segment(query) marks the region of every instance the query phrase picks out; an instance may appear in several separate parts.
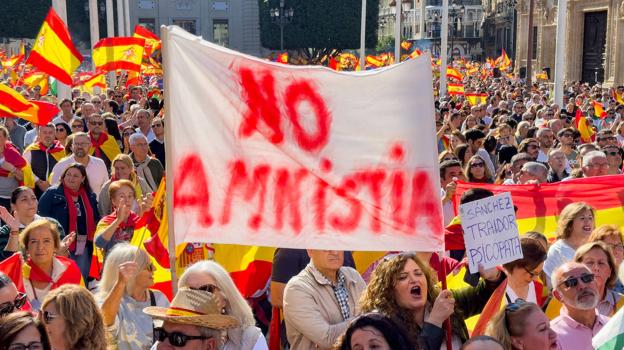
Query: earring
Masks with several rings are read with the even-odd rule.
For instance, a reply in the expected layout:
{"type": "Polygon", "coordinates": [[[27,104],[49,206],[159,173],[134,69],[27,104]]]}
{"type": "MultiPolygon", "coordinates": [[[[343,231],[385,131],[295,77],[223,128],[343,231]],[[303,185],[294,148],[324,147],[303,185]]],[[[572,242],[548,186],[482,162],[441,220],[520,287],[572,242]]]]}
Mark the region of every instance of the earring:
{"type": "Polygon", "coordinates": [[[226,313],[227,312],[225,306],[223,309],[222,307],[221,314],[225,315],[226,313]]]}

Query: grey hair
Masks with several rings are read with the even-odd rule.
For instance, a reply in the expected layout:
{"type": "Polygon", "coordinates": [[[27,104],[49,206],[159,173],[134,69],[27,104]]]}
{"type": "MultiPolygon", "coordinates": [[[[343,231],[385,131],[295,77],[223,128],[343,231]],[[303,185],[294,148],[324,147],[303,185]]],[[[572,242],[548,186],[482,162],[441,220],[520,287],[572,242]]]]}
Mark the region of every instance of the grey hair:
{"type": "Polygon", "coordinates": [[[149,111],[145,109],[138,109],[136,112],[137,118],[139,114],[143,114],[143,113],[147,115],[148,118],[152,116],[151,115],[149,111]]]}
{"type": "Polygon", "coordinates": [[[251,326],[255,326],[255,320],[251,308],[239,292],[229,274],[222,266],[215,262],[206,260],[200,261],[188,267],[180,277],[178,284],[178,288],[184,287],[189,285],[189,275],[196,273],[199,274],[206,274],[212,277],[216,282],[217,286],[223,294],[227,302],[226,310],[228,315],[230,315],[237,319],[241,324],[241,329],[251,326]]]}
{"type": "Polygon", "coordinates": [[[220,330],[204,327],[196,326],[196,328],[200,334],[202,336],[208,338],[213,338],[216,340],[217,344],[217,349],[221,349],[223,345],[224,335],[225,337],[225,332],[220,330]]]}
{"type": "Polygon", "coordinates": [[[522,166],[522,170],[525,171],[534,176],[539,176],[543,175],[544,177],[547,176],[548,172],[548,168],[546,166],[541,163],[533,161],[531,161],[526,163],[522,166]]]}
{"type": "Polygon", "coordinates": [[[147,137],[141,133],[138,132],[131,134],[128,141],[130,145],[134,145],[138,139],[142,139],[146,141],[147,143],[147,137]]]}
{"type": "Polygon", "coordinates": [[[553,131],[549,128],[542,128],[538,129],[536,136],[539,137],[541,137],[544,133],[548,131],[552,132],[553,131]]]}
{"type": "Polygon", "coordinates": [[[591,151],[589,152],[583,156],[582,161],[582,165],[585,166],[589,164],[593,159],[598,158],[605,158],[606,160],[606,155],[604,152],[600,151],[591,151]]]}
{"type": "MultiPolygon", "coordinates": [[[[98,295],[103,299],[107,296],[114,286],[117,281],[119,270],[119,265],[131,261],[136,261],[139,269],[143,268],[150,263],[150,259],[148,255],[145,251],[125,242],[117,244],[109,251],[104,263],[101,280],[98,286],[98,295]]],[[[134,277],[126,284],[125,293],[128,294],[134,287],[134,277]]]]}

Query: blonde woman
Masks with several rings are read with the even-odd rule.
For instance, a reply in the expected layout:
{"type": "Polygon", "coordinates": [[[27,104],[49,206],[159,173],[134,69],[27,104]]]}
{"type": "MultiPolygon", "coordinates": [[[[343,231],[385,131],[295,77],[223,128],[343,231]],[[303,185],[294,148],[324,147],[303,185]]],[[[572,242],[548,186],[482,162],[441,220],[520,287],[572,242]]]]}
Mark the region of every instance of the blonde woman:
{"type": "Polygon", "coordinates": [[[145,307],[152,306],[168,307],[169,303],[165,295],[158,291],[149,289],[154,283],[154,274],[155,269],[148,255],[145,251],[126,243],[119,243],[111,249],[105,261],[101,281],[96,295],[96,299],[102,310],[104,325],[107,329],[111,342],[109,344],[120,350],[142,350],[150,347],[153,343],[153,325],[151,317],[141,312],[145,307]]]}
{"type": "Polygon", "coordinates": [[[101,313],[91,293],[83,287],[76,285],[64,285],[49,293],[43,302],[39,316],[44,324],[52,346],[53,350],[79,350],[83,349],[106,350],[106,337],[101,313]]]}
{"type": "Polygon", "coordinates": [[[143,196],[147,196],[152,192],[146,181],[137,175],[135,169],[133,162],[130,156],[126,154],[118,154],[111,163],[111,179],[103,184],[103,185],[98,198],[98,208],[102,217],[111,214],[113,210],[109,192],[109,188],[112,182],[119,180],[128,180],[132,182],[135,192],[136,199],[132,204],[131,208],[135,213],[140,213],[139,202],[142,200],[143,196]]]}
{"type": "Polygon", "coordinates": [[[490,172],[483,158],[477,155],[473,155],[470,159],[465,166],[464,171],[465,176],[468,182],[481,183],[493,183],[493,176],[490,172]]]}
{"type": "Polygon", "coordinates": [[[572,260],[577,249],[582,245],[586,243],[595,226],[595,220],[594,209],[590,206],[583,202],[575,202],[567,205],[560,214],[557,226],[557,241],[549,248],[546,261],[543,269],[548,279],[548,283],[550,283],[552,273],[558,267],[564,263],[572,260]]]}
{"type": "Polygon", "coordinates": [[[200,261],[187,268],[180,278],[177,288],[188,287],[192,289],[204,290],[212,293],[216,295],[223,310],[221,313],[232,316],[240,322],[241,326],[227,331],[227,335],[224,341],[224,345],[219,349],[226,350],[256,350],[267,349],[267,343],[259,328],[255,327],[255,320],[251,309],[245,300],[238,291],[234,283],[226,270],[217,263],[212,261],[200,261]]]}

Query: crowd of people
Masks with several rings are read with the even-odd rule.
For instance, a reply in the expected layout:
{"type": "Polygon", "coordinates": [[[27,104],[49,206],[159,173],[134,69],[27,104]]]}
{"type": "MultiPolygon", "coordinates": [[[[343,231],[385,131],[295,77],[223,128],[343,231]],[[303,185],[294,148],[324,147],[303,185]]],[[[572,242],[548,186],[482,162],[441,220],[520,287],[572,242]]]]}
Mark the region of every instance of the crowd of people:
{"type": "MultiPolygon", "coordinates": [[[[523,258],[466,276],[463,288],[443,289],[439,282],[466,267],[465,250],[455,249],[445,253],[417,252],[389,252],[370,266],[355,266],[352,251],[276,249],[271,279],[266,292],[275,312],[271,315],[259,315],[253,303],[242,296],[227,271],[214,261],[200,261],[187,268],[178,280],[178,290],[171,300],[153,287],[155,267],[147,252],[130,244],[141,215],[150,209],[165,172],[163,104],[157,87],[131,86],[90,94],[72,91],[72,99],[55,100],[52,96],[40,96],[38,89],[21,89],[27,99],[55,101],[61,112],[52,122],[39,126],[7,116],[0,128],[0,267],[6,268],[0,274],[0,350],[35,349],[268,349],[269,342],[285,349],[532,349],[592,349],[592,339],[622,306],[624,287],[618,271],[624,257],[623,235],[617,225],[596,226],[595,209],[584,202],[569,203],[558,215],[556,232],[520,232],[523,258]],[[98,264],[96,251],[103,255],[103,265],[98,264]],[[276,327],[266,328],[271,316],[276,327]],[[476,326],[466,320],[477,316],[476,326]]],[[[466,88],[488,94],[487,102],[472,105],[462,95],[435,99],[441,198],[445,226],[457,216],[454,201],[458,180],[477,185],[461,195],[460,204],[494,195],[478,184],[541,184],[622,173],[624,136],[624,86],[610,89],[579,83],[566,85],[563,106],[556,105],[546,84],[527,86],[518,78],[464,78],[466,88]],[[604,106],[604,115],[594,119],[596,102],[604,106]],[[577,125],[581,114],[589,124],[577,125]]]]}

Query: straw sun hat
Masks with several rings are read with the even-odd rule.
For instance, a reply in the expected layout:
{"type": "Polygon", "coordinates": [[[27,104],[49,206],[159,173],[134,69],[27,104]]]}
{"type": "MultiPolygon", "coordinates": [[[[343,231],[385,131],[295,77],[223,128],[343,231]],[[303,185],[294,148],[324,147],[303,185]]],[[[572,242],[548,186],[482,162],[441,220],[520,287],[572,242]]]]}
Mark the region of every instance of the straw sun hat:
{"type": "Polygon", "coordinates": [[[222,314],[217,302],[216,296],[210,292],[199,290],[195,290],[185,287],[179,289],[173,300],[169,308],[161,307],[146,307],[143,311],[148,315],[155,319],[167,321],[179,324],[187,324],[202,327],[220,330],[224,330],[239,327],[240,323],[234,317],[222,314]]]}

